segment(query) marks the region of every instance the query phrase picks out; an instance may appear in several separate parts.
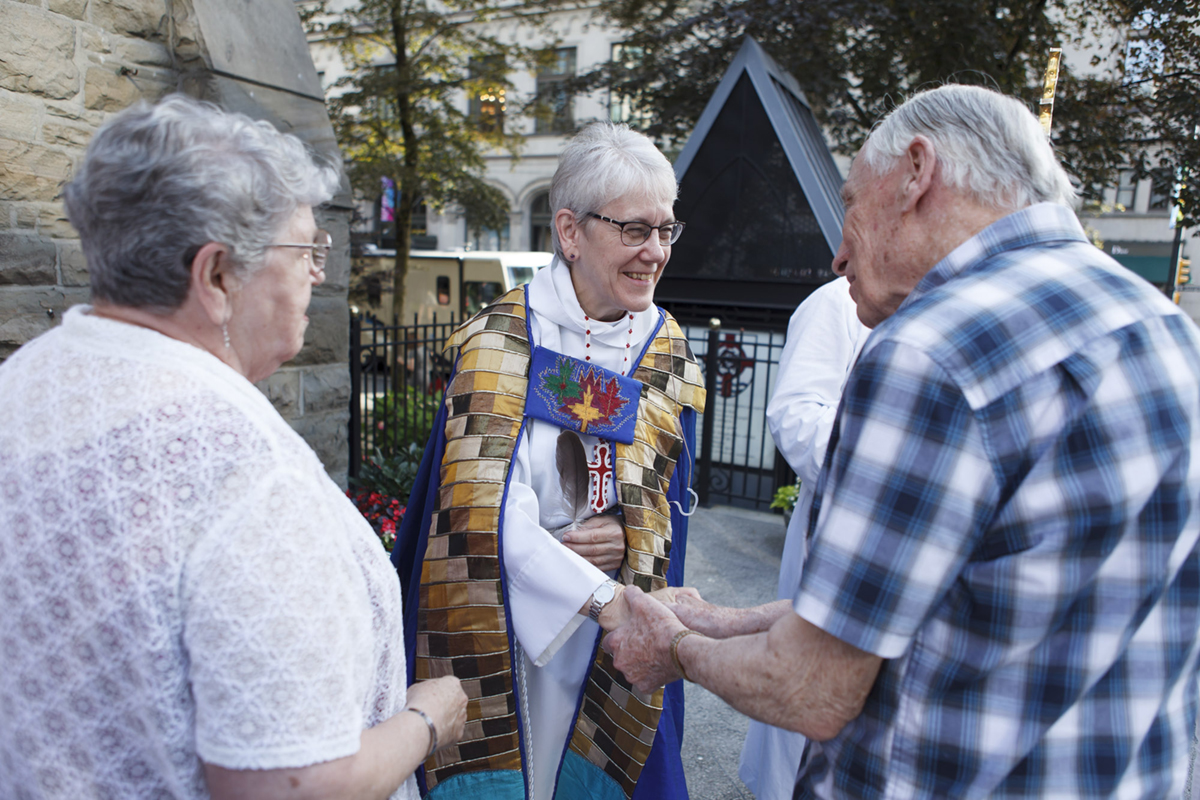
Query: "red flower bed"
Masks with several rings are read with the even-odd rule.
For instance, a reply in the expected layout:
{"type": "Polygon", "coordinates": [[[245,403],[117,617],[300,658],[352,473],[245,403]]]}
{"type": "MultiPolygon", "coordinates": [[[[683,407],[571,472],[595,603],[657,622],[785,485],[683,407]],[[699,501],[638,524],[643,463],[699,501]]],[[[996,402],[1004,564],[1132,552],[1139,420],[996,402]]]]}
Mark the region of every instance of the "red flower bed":
{"type": "Polygon", "coordinates": [[[400,500],[371,491],[351,489],[347,491],[347,495],[371,526],[380,540],[386,551],[391,552],[395,542],[396,532],[405,512],[405,507],[400,500]]]}

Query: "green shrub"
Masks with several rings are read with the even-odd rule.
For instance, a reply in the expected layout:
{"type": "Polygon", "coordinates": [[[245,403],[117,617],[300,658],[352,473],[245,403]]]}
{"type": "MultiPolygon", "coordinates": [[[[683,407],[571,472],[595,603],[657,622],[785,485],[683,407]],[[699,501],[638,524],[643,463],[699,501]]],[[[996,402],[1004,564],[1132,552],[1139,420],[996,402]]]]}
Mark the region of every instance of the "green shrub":
{"type": "Polygon", "coordinates": [[[431,395],[415,387],[406,387],[402,393],[389,393],[375,400],[371,416],[371,441],[376,451],[390,457],[405,450],[410,444],[417,444],[423,447],[431,432],[440,402],[440,394],[431,395]]]}
{"type": "Polygon", "coordinates": [[[777,489],[770,505],[770,509],[781,509],[785,511],[791,511],[794,507],[798,497],[800,482],[798,481],[794,484],[782,486],[777,489]]]}
{"type": "Polygon", "coordinates": [[[377,493],[386,497],[398,498],[402,502],[406,502],[412,489],[423,454],[424,443],[410,442],[407,446],[392,454],[386,455],[378,448],[375,455],[361,464],[358,476],[350,479],[350,484],[357,489],[377,493]]]}

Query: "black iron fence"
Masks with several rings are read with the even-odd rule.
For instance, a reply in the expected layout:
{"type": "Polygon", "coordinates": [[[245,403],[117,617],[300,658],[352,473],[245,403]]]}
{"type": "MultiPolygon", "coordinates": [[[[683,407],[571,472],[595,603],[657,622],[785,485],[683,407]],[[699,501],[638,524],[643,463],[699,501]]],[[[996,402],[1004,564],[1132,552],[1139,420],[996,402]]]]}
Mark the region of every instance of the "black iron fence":
{"type": "MultiPolygon", "coordinates": [[[[794,482],[794,475],[777,451],[766,425],[765,409],[774,385],[784,334],[723,330],[718,325],[709,328],[683,327],[704,372],[709,403],[699,422],[694,485],[703,505],[718,503],[767,510],[777,487],[794,482]]],[[[368,315],[351,316],[350,358],[352,390],[349,437],[351,477],[356,477],[365,457],[394,455],[414,442],[423,444],[430,431],[453,365],[442,356],[443,345],[457,323],[453,320],[431,324],[387,325],[368,315]]]]}
{"type": "Polygon", "coordinates": [[[413,442],[423,445],[432,427],[452,366],[442,355],[446,340],[458,324],[452,314],[448,321],[429,324],[387,325],[371,315],[352,315],[350,337],[351,394],[349,433],[349,476],[357,477],[364,458],[395,455],[413,442]]]}

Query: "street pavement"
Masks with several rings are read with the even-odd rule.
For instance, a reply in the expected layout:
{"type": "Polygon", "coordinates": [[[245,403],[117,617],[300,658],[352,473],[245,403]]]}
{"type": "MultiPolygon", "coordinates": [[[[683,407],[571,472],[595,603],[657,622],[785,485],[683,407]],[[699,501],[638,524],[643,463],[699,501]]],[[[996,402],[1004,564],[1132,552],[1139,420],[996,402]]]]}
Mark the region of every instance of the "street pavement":
{"type": "MultiPolygon", "coordinates": [[[[745,510],[723,505],[700,509],[690,518],[684,584],[696,587],[706,600],[720,605],[746,607],[774,600],[785,533],[784,519],[781,515],[745,510]]],[[[751,800],[753,796],[738,777],[738,763],[749,720],[702,687],[689,683],[685,685],[685,719],[682,758],[691,800],[751,800]]]]}

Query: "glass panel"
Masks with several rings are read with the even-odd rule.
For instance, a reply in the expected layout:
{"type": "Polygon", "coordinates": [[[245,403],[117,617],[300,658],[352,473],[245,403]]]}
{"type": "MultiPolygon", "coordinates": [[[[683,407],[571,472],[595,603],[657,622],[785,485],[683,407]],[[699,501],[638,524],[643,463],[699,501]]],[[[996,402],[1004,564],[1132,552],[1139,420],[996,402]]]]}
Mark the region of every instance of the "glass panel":
{"type": "Polygon", "coordinates": [[[504,293],[504,286],[498,282],[490,282],[468,281],[463,284],[465,304],[465,314],[474,315],[486,305],[493,301],[504,293]]]}
{"type": "Polygon", "coordinates": [[[1133,211],[1136,202],[1137,182],[1134,171],[1128,169],[1118,171],[1118,183],[1115,202],[1121,211],[1133,211]]]}
{"type": "Polygon", "coordinates": [[[564,84],[565,80],[575,75],[576,48],[558,48],[543,54],[544,60],[537,77],[537,97],[539,110],[535,117],[535,134],[559,134],[572,132],[574,125],[573,120],[572,99],[564,84]]]}
{"type": "MultiPolygon", "coordinates": [[[[672,276],[728,282],[760,281],[821,284],[834,278],[830,268],[833,255],[810,205],[748,76],[743,75],[722,109],[683,178],[675,215],[689,225],[674,248],[669,272],[672,276]]],[[[811,114],[808,109],[797,107],[795,113],[811,114]]]]}
{"type": "Polygon", "coordinates": [[[505,72],[503,57],[491,56],[483,59],[470,59],[469,70],[471,80],[479,82],[482,78],[482,84],[473,89],[470,96],[469,115],[476,123],[480,131],[486,133],[502,133],[504,128],[504,118],[506,110],[506,90],[497,77],[505,72]]]}
{"type": "Polygon", "coordinates": [[[530,249],[534,251],[553,252],[551,233],[552,219],[549,203],[549,193],[545,192],[536,196],[531,203],[530,210],[530,249]]]}

